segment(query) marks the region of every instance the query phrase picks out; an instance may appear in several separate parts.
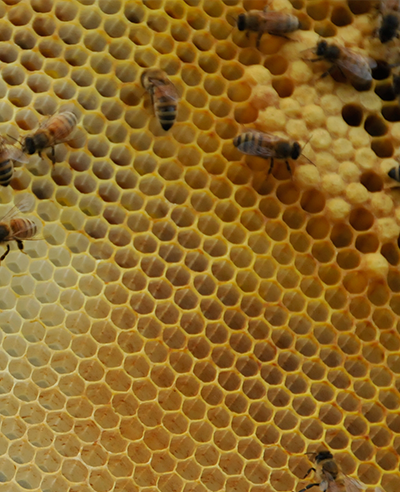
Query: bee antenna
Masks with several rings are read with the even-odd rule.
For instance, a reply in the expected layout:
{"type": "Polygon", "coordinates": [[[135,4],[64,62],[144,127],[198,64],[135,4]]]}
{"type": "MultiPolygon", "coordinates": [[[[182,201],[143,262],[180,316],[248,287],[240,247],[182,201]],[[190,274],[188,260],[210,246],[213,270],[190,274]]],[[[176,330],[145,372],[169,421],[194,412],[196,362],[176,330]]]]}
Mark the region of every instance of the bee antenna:
{"type": "Polygon", "coordinates": [[[229,19],[233,20],[234,24],[233,26],[235,27],[237,23],[237,19],[230,14],[227,14],[227,19],[229,19]]]}
{"type": "Polygon", "coordinates": [[[309,159],[306,155],[303,154],[303,151],[304,149],[311,139],[313,135],[311,134],[309,138],[306,142],[301,149],[301,153],[309,162],[315,166],[315,163],[309,159]]]}
{"type": "Polygon", "coordinates": [[[315,166],[316,166],[314,162],[309,159],[306,155],[302,154],[303,156],[304,157],[312,164],[315,166]]]}
{"type": "Polygon", "coordinates": [[[229,14],[227,14],[228,24],[231,25],[232,28],[228,35],[230,35],[237,25],[238,19],[229,14]],[[233,26],[229,20],[229,19],[233,20],[233,26]]]}
{"type": "Polygon", "coordinates": [[[18,139],[9,134],[7,134],[7,138],[8,137],[17,142],[21,144],[21,141],[18,139]]]}

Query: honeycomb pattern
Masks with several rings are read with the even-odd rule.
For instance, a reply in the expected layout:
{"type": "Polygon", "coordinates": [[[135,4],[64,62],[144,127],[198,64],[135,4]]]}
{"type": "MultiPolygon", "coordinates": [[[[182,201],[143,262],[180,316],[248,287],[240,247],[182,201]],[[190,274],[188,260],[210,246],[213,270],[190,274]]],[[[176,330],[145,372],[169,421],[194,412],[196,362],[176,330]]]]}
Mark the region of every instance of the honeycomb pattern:
{"type": "Polygon", "coordinates": [[[42,239],[25,243],[26,255],[14,248],[0,267],[0,426],[0,491],[95,492],[264,492],[300,490],[310,462],[304,453],[328,447],[344,469],[372,489],[399,491],[400,407],[400,300],[398,191],[391,189],[387,171],[398,164],[393,157],[399,142],[400,107],[390,91],[390,69],[380,61],[371,91],[361,92],[330,77],[318,79],[322,64],[308,64],[300,55],[321,37],[337,37],[351,47],[362,48],[381,61],[387,52],[374,37],[373,2],[352,0],[273,0],[274,9],[293,11],[301,20],[302,30],[291,35],[293,41],[264,35],[257,51],[254,38],[231,27],[232,19],[245,10],[264,8],[265,0],[182,0],[4,0],[0,5],[0,133],[18,138],[35,129],[43,116],[61,110],[74,111],[80,122],[69,143],[56,146],[56,164],[33,155],[28,165],[17,167],[11,185],[0,192],[0,202],[8,207],[17,198],[32,196],[31,216],[43,222],[42,239]],[[313,134],[304,152],[316,165],[300,160],[293,164],[293,177],[279,161],[269,177],[265,160],[240,154],[231,141],[246,126],[281,133],[304,143],[313,134]],[[166,71],[181,95],[177,121],[169,133],[162,132],[139,80],[143,70],[154,65],[166,71]]]}

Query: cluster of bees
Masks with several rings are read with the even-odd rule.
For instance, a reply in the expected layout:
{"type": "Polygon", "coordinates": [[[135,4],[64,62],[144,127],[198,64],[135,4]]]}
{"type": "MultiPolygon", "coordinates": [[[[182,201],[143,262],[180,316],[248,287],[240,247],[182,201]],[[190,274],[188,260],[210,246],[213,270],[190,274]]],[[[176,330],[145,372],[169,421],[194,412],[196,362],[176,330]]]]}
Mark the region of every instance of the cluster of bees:
{"type": "MultiPolygon", "coordinates": [[[[20,148],[8,143],[4,138],[0,142],[0,185],[7,186],[11,181],[13,174],[13,161],[27,162],[26,155],[41,154],[46,148],[51,148],[53,165],[55,160],[54,151],[55,145],[64,142],[77,125],[77,117],[71,112],[61,112],[46,119],[33,134],[27,135],[19,142],[20,148]]],[[[376,62],[347,48],[322,40],[311,51],[317,57],[306,60],[312,62],[324,60],[330,63],[330,68],[320,76],[325,77],[336,69],[359,90],[365,90],[370,88],[372,81],[371,69],[376,66],[376,62]]],[[[289,159],[296,160],[302,155],[302,148],[298,142],[276,136],[272,134],[249,130],[233,138],[233,145],[240,151],[245,154],[258,156],[270,160],[269,174],[272,171],[275,159],[283,160],[290,173],[289,159]]],[[[142,72],[141,83],[144,89],[150,94],[155,114],[162,128],[167,131],[172,127],[176,119],[179,97],[176,88],[163,71],[158,69],[149,69],[142,72]]],[[[291,14],[274,11],[267,8],[263,11],[253,10],[239,15],[236,24],[239,31],[257,32],[257,48],[264,33],[284,37],[301,28],[299,19],[291,14]]],[[[329,451],[314,453],[314,467],[310,468],[304,478],[314,471],[318,481],[308,485],[299,492],[305,492],[313,487],[318,487],[324,492],[358,492],[365,488],[361,483],[343,473],[329,451]]],[[[9,241],[16,241],[19,250],[23,251],[23,240],[32,239],[38,230],[33,220],[26,218],[16,218],[17,213],[27,211],[24,201],[18,207],[13,207],[0,223],[0,243],[7,243],[6,250],[0,259],[4,260],[10,250],[9,241]]],[[[385,43],[397,36],[400,29],[400,0],[381,0],[382,21],[378,33],[381,42],[385,43]]],[[[400,182],[400,175],[391,170],[388,175],[400,182]]],[[[398,80],[398,91],[400,94],[400,76],[398,80]]]]}
{"type": "MultiPolygon", "coordinates": [[[[21,162],[27,162],[26,155],[32,155],[37,153],[41,156],[42,151],[48,148],[52,148],[52,160],[54,164],[54,146],[59,143],[63,142],[71,133],[77,125],[77,117],[71,112],[61,112],[50,117],[43,121],[39,128],[32,134],[26,136],[20,141],[21,149],[15,146],[10,144],[3,138],[1,138],[0,145],[0,185],[5,186],[9,185],[13,176],[14,166],[14,161],[21,162]]],[[[20,212],[26,211],[27,205],[26,201],[21,201],[18,205],[13,207],[1,220],[0,225],[0,243],[7,243],[6,250],[0,258],[0,262],[5,259],[10,250],[9,241],[16,241],[19,250],[23,252],[23,240],[28,240],[33,238],[37,232],[37,227],[33,219],[17,217],[20,212]]]]}
{"type": "MultiPolygon", "coordinates": [[[[375,60],[337,44],[321,40],[310,50],[316,57],[305,59],[310,62],[325,61],[330,62],[330,67],[321,75],[321,79],[336,70],[358,90],[369,90],[372,84],[372,69],[376,68],[377,64],[375,60]]],[[[269,175],[272,171],[275,159],[284,160],[288,171],[292,173],[288,159],[297,160],[302,154],[302,148],[298,142],[276,136],[270,133],[261,132],[250,129],[240,134],[233,139],[233,145],[244,154],[256,156],[270,160],[269,175]]],[[[240,31],[257,32],[257,47],[259,47],[261,37],[265,33],[290,39],[287,35],[301,28],[300,20],[294,15],[271,10],[266,7],[263,11],[253,10],[239,15],[235,24],[240,31]]],[[[142,85],[151,95],[155,112],[163,129],[167,130],[171,128],[176,118],[177,111],[178,95],[174,86],[165,73],[158,69],[152,69],[144,72],[141,79],[142,85]]],[[[385,43],[397,36],[400,29],[400,0],[381,0],[380,10],[382,14],[381,25],[378,31],[380,42],[385,43]]],[[[394,168],[389,173],[390,177],[400,182],[400,168],[394,168]]],[[[400,77],[394,77],[393,85],[394,91],[400,94],[400,77]]]]}
{"type": "MultiPolygon", "coordinates": [[[[71,112],[61,112],[45,120],[33,134],[24,137],[20,143],[21,148],[8,144],[3,138],[0,142],[0,185],[7,186],[11,181],[13,174],[13,161],[26,162],[26,155],[39,154],[47,148],[52,148],[52,159],[54,164],[54,146],[64,141],[76,127],[77,121],[76,116],[71,112]]],[[[375,61],[366,56],[339,45],[322,40],[310,52],[317,56],[306,60],[312,62],[324,60],[330,63],[330,68],[320,76],[324,77],[338,70],[357,90],[368,90],[372,83],[372,69],[377,65],[375,61]]],[[[244,154],[256,156],[270,160],[268,175],[272,172],[275,159],[283,160],[291,174],[289,159],[296,160],[302,155],[302,148],[298,142],[271,134],[250,129],[233,138],[233,145],[244,154]]],[[[174,84],[170,81],[165,72],[159,69],[148,69],[143,72],[141,78],[142,86],[150,95],[155,113],[163,129],[167,131],[172,127],[176,119],[179,96],[174,84]]],[[[289,39],[287,35],[302,28],[300,21],[295,15],[271,10],[267,6],[263,11],[251,10],[238,16],[236,23],[238,31],[257,32],[257,48],[264,33],[289,39]]],[[[23,205],[13,208],[0,223],[0,243],[15,240],[20,250],[24,250],[22,240],[31,238],[37,233],[33,220],[15,218],[23,205]]],[[[381,16],[381,24],[378,31],[380,42],[385,43],[398,36],[400,28],[400,0],[381,0],[380,6],[381,16]]],[[[389,173],[390,177],[400,182],[400,168],[393,168],[389,173]]],[[[394,77],[393,86],[394,92],[400,94],[400,77],[394,77]]],[[[6,257],[10,249],[8,244],[6,251],[0,258],[0,262],[6,257]]]]}

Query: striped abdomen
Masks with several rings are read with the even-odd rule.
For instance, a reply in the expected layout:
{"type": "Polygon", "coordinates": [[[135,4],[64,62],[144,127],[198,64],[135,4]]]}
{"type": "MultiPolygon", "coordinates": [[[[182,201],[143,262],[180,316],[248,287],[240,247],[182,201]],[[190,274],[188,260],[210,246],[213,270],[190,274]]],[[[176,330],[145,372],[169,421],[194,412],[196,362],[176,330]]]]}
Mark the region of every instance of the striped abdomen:
{"type": "Polygon", "coordinates": [[[263,30],[271,34],[284,34],[292,32],[298,30],[300,27],[300,23],[298,18],[293,15],[280,12],[270,11],[265,13],[264,12],[264,17],[263,30]]]}
{"type": "Polygon", "coordinates": [[[9,158],[2,159],[0,163],[0,184],[1,186],[5,186],[9,185],[13,175],[13,171],[14,169],[12,160],[9,158]]]}
{"type": "Polygon", "coordinates": [[[52,146],[65,139],[74,129],[77,123],[77,119],[75,115],[71,112],[63,112],[53,116],[48,120],[47,124],[44,125],[43,129],[48,131],[51,141],[48,146],[52,146]]]}
{"type": "Polygon", "coordinates": [[[176,98],[171,93],[175,94],[175,88],[170,83],[162,86],[154,86],[154,94],[153,98],[154,102],[154,110],[157,116],[162,127],[165,131],[169,130],[173,125],[176,119],[177,113],[177,107],[176,98]],[[170,86],[170,84],[172,86],[172,90],[170,86]]]}
{"type": "Polygon", "coordinates": [[[31,238],[35,235],[37,231],[37,227],[33,220],[25,218],[10,219],[10,226],[11,232],[9,240],[16,239],[22,240],[31,238]]]}

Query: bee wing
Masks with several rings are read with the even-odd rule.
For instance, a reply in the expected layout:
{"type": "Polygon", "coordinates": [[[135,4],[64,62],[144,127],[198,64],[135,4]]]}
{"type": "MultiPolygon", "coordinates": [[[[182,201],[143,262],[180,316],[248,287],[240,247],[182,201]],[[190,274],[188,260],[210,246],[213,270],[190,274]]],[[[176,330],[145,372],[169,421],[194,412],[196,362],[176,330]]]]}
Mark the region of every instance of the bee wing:
{"type": "Polygon", "coordinates": [[[19,149],[13,146],[10,146],[6,148],[5,154],[9,159],[23,163],[28,163],[29,161],[25,154],[19,149]]]}
{"type": "Polygon", "coordinates": [[[351,477],[345,476],[343,478],[345,485],[346,492],[359,492],[364,490],[368,487],[357,480],[351,477]]]}
{"type": "Polygon", "coordinates": [[[259,131],[255,129],[251,128],[246,128],[244,132],[245,133],[262,134],[269,138],[267,139],[273,143],[275,143],[281,140],[282,140],[282,138],[276,135],[269,133],[270,132],[259,131]]]}
{"type": "MultiPolygon", "coordinates": [[[[322,489],[320,490],[324,490],[327,492],[344,492],[343,487],[333,480],[328,480],[330,481],[325,481],[326,487],[326,489],[322,489]]],[[[321,482],[320,486],[320,488],[322,483],[322,486],[324,482],[321,482]]],[[[347,491],[345,491],[345,492],[349,492],[347,491]]]]}
{"type": "Polygon", "coordinates": [[[8,222],[19,215],[21,211],[17,205],[14,205],[1,219],[0,217],[0,222],[8,222]]]}
{"type": "Polygon", "coordinates": [[[259,145],[249,145],[249,142],[243,142],[238,145],[237,148],[244,153],[250,155],[258,156],[267,159],[275,156],[273,149],[257,146],[259,145]]]}
{"type": "Polygon", "coordinates": [[[9,221],[14,218],[16,218],[19,214],[24,213],[28,211],[32,208],[32,202],[31,197],[25,196],[16,203],[15,204],[0,220],[1,222],[5,222],[9,221]]]}
{"type": "Polygon", "coordinates": [[[275,152],[271,149],[263,147],[258,147],[255,152],[254,155],[264,158],[269,159],[267,158],[275,157],[275,152]]]}
{"type": "Polygon", "coordinates": [[[343,71],[353,75],[357,77],[363,78],[367,75],[371,76],[370,75],[370,68],[374,68],[370,66],[370,59],[372,63],[375,61],[360,54],[354,52],[346,48],[342,47],[341,49],[343,53],[346,53],[346,55],[341,57],[337,62],[338,67],[344,70],[343,71]]]}
{"type": "Polygon", "coordinates": [[[163,81],[158,79],[150,79],[150,80],[154,86],[161,89],[163,93],[163,96],[167,96],[171,98],[172,100],[177,101],[179,98],[178,93],[173,83],[169,80],[167,84],[163,81]]]}

